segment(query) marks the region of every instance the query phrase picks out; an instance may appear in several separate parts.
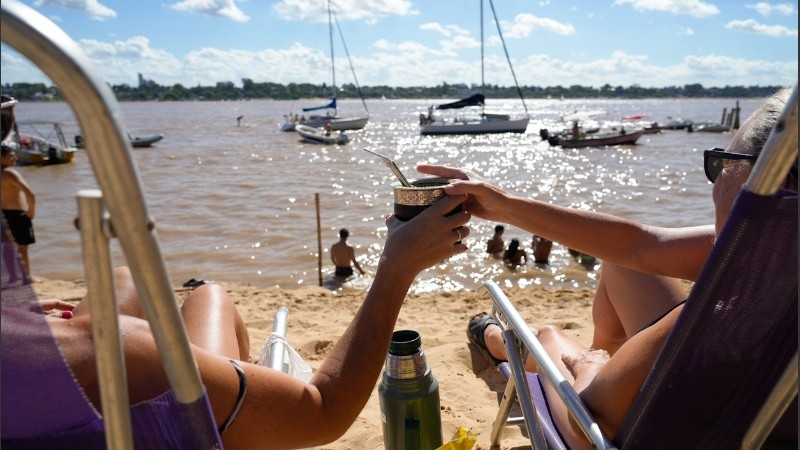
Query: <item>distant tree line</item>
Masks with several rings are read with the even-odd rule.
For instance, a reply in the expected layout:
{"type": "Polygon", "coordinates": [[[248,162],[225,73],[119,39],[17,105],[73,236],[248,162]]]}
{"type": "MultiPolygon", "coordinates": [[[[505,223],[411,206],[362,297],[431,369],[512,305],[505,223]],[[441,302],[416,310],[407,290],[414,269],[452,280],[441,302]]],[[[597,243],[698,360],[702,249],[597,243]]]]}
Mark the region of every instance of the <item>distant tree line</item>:
{"type": "MultiPolygon", "coordinates": [[[[244,78],[240,89],[231,82],[219,82],[212,86],[186,87],[180,84],[165,87],[147,79],[136,88],[126,84],[110,86],[119,101],[248,100],[253,99],[290,100],[331,97],[332,93],[331,87],[325,84],[295,83],[284,84],[267,82],[260,83],[244,78]]],[[[597,88],[578,85],[545,87],[531,86],[521,86],[522,95],[527,99],[560,98],[602,98],[621,99],[686,97],[691,98],[754,98],[767,97],[782,86],[744,86],[704,87],[700,84],[654,88],[643,87],[635,84],[627,87],[606,85],[597,88]]],[[[448,99],[461,98],[481,91],[480,85],[452,84],[444,82],[438,86],[426,87],[365,86],[361,88],[363,97],[369,99],[381,98],[392,99],[448,99]]],[[[15,83],[2,85],[2,91],[20,100],[63,100],[58,88],[40,83],[15,83]]],[[[515,87],[505,87],[487,84],[482,92],[489,98],[516,98],[520,95],[515,87]]],[[[338,98],[359,98],[358,89],[354,84],[343,84],[338,91],[338,98]]]]}

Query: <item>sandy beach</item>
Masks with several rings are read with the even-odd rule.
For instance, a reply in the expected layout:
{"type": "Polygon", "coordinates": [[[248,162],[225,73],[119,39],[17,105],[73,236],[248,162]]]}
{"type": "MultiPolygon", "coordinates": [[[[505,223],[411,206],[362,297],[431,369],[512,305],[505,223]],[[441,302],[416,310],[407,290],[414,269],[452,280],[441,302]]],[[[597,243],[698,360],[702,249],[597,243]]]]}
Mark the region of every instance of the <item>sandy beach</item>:
{"type": "MultiPolygon", "coordinates": [[[[492,425],[505,384],[503,377],[475,351],[471,349],[466,337],[466,325],[471,315],[491,308],[491,300],[485,290],[430,294],[408,295],[395,329],[415,329],[421,333],[425,353],[434,375],[439,380],[443,435],[447,440],[460,426],[470,429],[479,436],[475,449],[488,449],[492,425]]],[[[294,290],[271,288],[263,289],[239,284],[218,282],[227,289],[239,307],[250,331],[252,352],[256,354],[271,331],[274,311],[281,305],[289,307],[288,340],[315,370],[319,366],[348,324],[364,297],[364,292],[355,290],[333,291],[318,287],[305,287],[294,290]]],[[[548,290],[532,287],[523,289],[511,288],[503,290],[530,324],[555,324],[587,345],[592,337],[591,308],[593,290],[548,290]]],[[[377,383],[371,398],[355,422],[342,438],[320,449],[382,449],[383,443],[377,383]]],[[[78,301],[87,291],[83,280],[65,281],[34,277],[34,287],[39,297],[78,301]]],[[[502,449],[512,449],[530,444],[519,426],[506,427],[502,449]]],[[[180,300],[187,290],[175,288],[180,300]]]]}

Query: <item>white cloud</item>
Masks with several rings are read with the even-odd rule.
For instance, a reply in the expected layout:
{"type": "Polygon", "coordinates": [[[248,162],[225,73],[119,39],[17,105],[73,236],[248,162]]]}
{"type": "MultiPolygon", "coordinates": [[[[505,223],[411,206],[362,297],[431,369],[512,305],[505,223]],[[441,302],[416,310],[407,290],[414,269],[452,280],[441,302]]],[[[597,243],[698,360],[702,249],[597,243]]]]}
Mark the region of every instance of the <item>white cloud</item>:
{"type": "Polygon", "coordinates": [[[613,5],[621,5],[630,4],[634,10],[642,12],[651,11],[655,11],[666,12],[678,15],[687,15],[700,18],[719,14],[719,10],[715,5],[707,3],[702,0],[615,0],[613,5]]]}
{"type": "Polygon", "coordinates": [[[773,11],[779,14],[786,15],[790,15],[795,11],[793,5],[788,3],[775,4],[771,4],[763,2],[758,2],[760,3],[749,5],[744,5],[747,7],[755,10],[764,17],[769,17],[773,11]]]}
{"type": "Polygon", "coordinates": [[[101,4],[96,0],[36,0],[33,5],[37,7],[52,6],[59,6],[67,9],[71,9],[83,12],[93,19],[101,21],[110,18],[114,18],[118,15],[115,11],[101,4]]]}
{"type": "Polygon", "coordinates": [[[246,22],[250,19],[236,4],[236,0],[183,0],[170,6],[179,11],[195,12],[214,17],[219,17],[233,20],[239,22],[246,22]]]}
{"type": "Polygon", "coordinates": [[[443,50],[444,51],[449,54],[452,54],[456,52],[460,49],[465,49],[480,48],[480,41],[470,36],[457,36],[452,39],[440,42],[443,50]]]}
{"type": "MultiPolygon", "coordinates": [[[[797,60],[779,61],[750,60],[716,55],[688,56],[678,64],[670,65],[658,65],[651,63],[644,55],[632,55],[617,51],[608,58],[600,58],[586,62],[578,62],[553,58],[543,54],[531,55],[520,63],[515,63],[515,69],[522,85],[551,86],[568,86],[574,84],[599,87],[605,84],[627,86],[634,84],[649,87],[678,86],[691,83],[700,83],[707,86],[744,85],[761,85],[792,84],[796,82],[797,72],[797,60]]],[[[508,86],[513,84],[509,74],[504,81],[508,86]]]]}
{"type": "Polygon", "coordinates": [[[128,39],[111,43],[88,39],[80,39],[80,46],[92,62],[95,69],[112,84],[131,84],[135,82],[136,73],[144,73],[149,79],[155,79],[164,84],[177,82],[181,74],[183,63],[170,53],[163,50],[150,48],[149,39],[143,36],[138,36],[128,39]]]}
{"type": "Polygon", "coordinates": [[[461,27],[454,25],[447,25],[445,26],[434,22],[426,23],[420,26],[421,30],[435,31],[444,36],[449,37],[453,35],[467,36],[471,33],[469,31],[461,27]]]}
{"type": "Polygon", "coordinates": [[[685,28],[680,30],[678,34],[680,35],[687,36],[692,36],[696,33],[695,32],[691,27],[687,27],[685,28]]]}
{"type": "MultiPolygon", "coordinates": [[[[411,0],[338,0],[332,3],[332,8],[338,19],[343,20],[363,20],[369,23],[375,23],[382,17],[393,16],[418,15],[419,11],[413,8],[411,0]]],[[[281,19],[291,21],[327,22],[327,0],[281,0],[272,6],[273,12],[281,19]]]]}
{"type": "Polygon", "coordinates": [[[784,26],[778,25],[767,25],[759,23],[751,19],[746,20],[736,20],[728,22],[725,26],[727,29],[740,32],[759,34],[774,37],[785,37],[798,36],[798,29],[790,29],[784,26]]]}
{"type": "Polygon", "coordinates": [[[548,31],[563,36],[574,34],[575,30],[571,24],[565,24],[549,18],[542,18],[527,13],[517,14],[513,22],[504,21],[500,21],[503,31],[503,36],[511,39],[528,37],[533,32],[537,30],[548,31]]]}

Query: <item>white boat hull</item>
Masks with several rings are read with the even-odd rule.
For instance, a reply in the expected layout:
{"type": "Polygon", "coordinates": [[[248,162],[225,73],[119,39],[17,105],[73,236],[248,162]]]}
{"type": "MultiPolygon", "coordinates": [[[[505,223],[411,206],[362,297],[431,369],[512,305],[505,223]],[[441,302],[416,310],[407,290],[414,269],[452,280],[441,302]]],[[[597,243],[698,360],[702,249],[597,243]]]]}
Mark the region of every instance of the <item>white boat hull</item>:
{"type": "Polygon", "coordinates": [[[301,124],[296,124],[295,131],[302,137],[304,141],[316,144],[331,145],[343,145],[349,143],[349,137],[344,133],[337,131],[327,134],[323,130],[301,124]]]}
{"type": "Polygon", "coordinates": [[[529,118],[510,120],[487,117],[489,118],[472,119],[464,120],[460,119],[450,122],[436,122],[423,126],[420,133],[424,135],[484,134],[507,133],[524,133],[528,128],[529,118]]]}
{"type": "Polygon", "coordinates": [[[316,116],[299,122],[300,124],[317,128],[323,128],[326,123],[330,123],[331,129],[335,131],[358,130],[363,129],[367,124],[369,120],[369,116],[355,117],[320,116],[316,116]]]}
{"type": "Polygon", "coordinates": [[[560,145],[564,148],[574,148],[601,147],[615,145],[633,145],[644,134],[644,130],[639,130],[626,134],[602,135],[589,135],[592,137],[586,137],[578,139],[573,139],[562,136],[556,144],[551,143],[551,145],[560,145]]]}

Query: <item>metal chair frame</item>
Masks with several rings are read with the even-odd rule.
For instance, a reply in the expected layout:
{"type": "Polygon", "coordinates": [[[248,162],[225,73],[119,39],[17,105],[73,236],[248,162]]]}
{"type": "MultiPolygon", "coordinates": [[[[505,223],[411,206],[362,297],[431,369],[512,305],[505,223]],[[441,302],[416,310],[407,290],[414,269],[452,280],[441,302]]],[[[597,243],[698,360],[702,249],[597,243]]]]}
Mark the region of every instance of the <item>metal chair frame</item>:
{"type": "MultiPolygon", "coordinates": [[[[74,110],[87,145],[86,150],[100,189],[83,191],[78,194],[80,217],[78,221],[83,244],[83,257],[89,291],[101,293],[96,298],[105,300],[92,302],[93,328],[104,420],[106,424],[106,443],[109,448],[128,449],[133,448],[124,361],[119,333],[109,243],[110,238],[117,238],[127,261],[168,377],[176,398],[182,404],[190,404],[200,399],[205,393],[155,232],[155,224],[148,213],[140,177],[134,162],[130,141],[123,123],[120,107],[110,87],[97,73],[77,43],[51,21],[36,11],[16,0],[3,0],[0,21],[0,36],[4,42],[18,51],[38,67],[55,83],[74,110]]],[[[288,310],[284,307],[276,313],[275,331],[285,335],[288,310]]],[[[282,368],[282,351],[274,351],[273,367],[282,368]]],[[[214,424],[214,418],[209,414],[205,423],[214,424]]]]}

